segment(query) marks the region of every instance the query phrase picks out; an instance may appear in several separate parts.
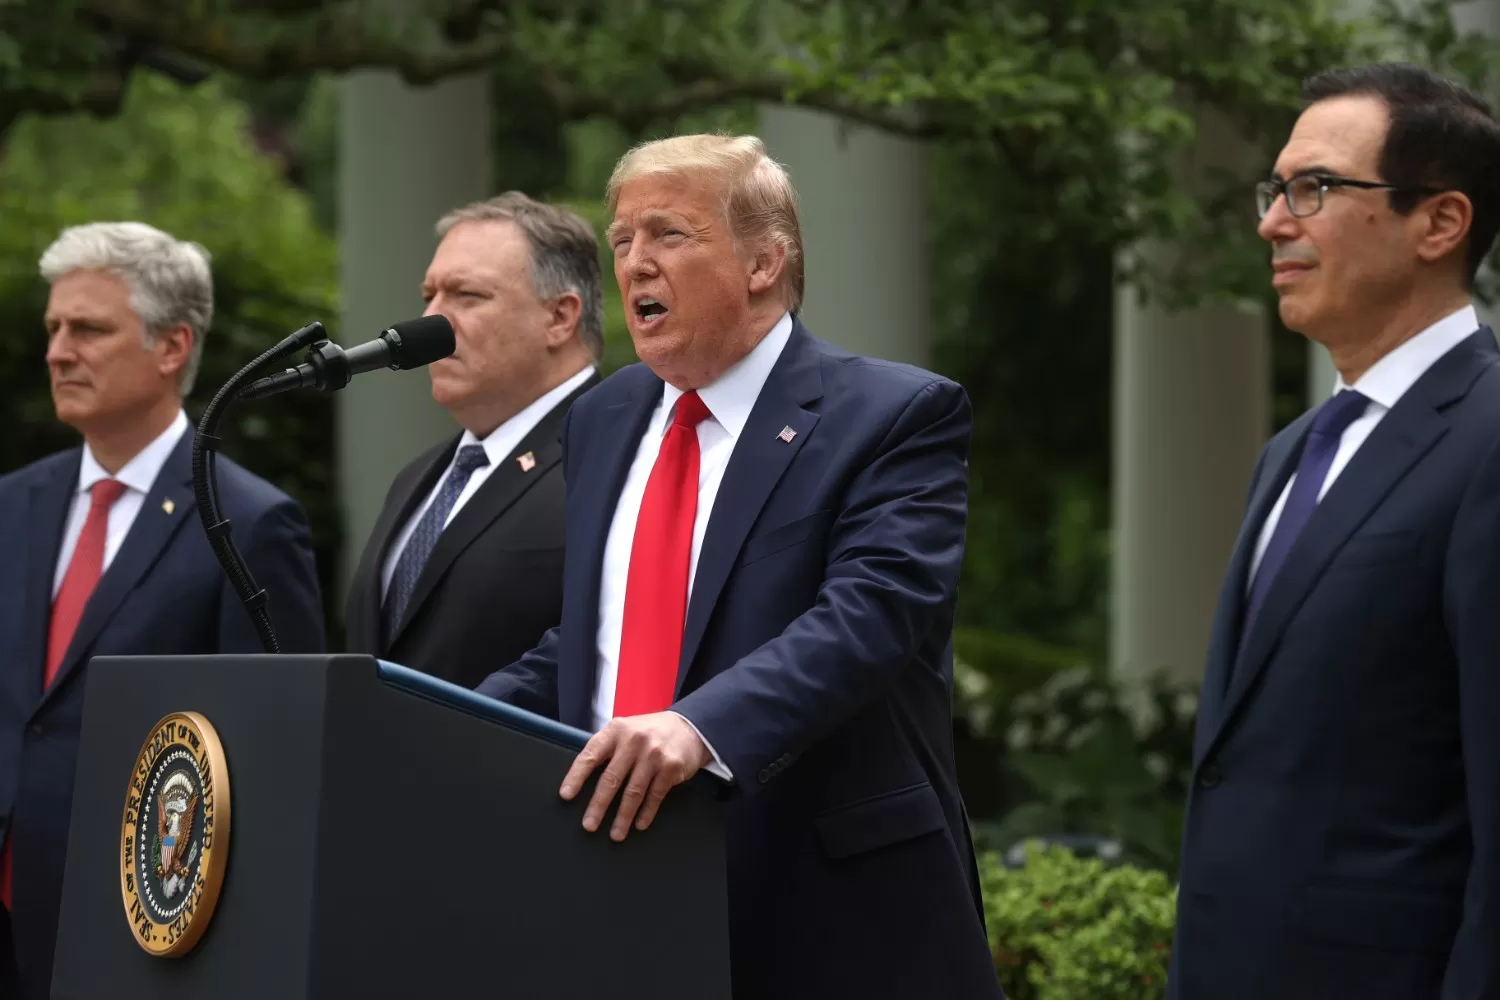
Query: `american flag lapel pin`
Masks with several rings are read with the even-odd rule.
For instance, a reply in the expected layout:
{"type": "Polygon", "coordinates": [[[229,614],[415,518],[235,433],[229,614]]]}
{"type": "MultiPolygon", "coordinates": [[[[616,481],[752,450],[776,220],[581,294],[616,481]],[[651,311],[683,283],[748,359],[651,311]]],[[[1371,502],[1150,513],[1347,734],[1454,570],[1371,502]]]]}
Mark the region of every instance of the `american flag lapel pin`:
{"type": "Polygon", "coordinates": [[[778,439],[786,443],[790,443],[797,433],[790,425],[786,425],[778,435],[778,439]]]}
{"type": "Polygon", "coordinates": [[[527,472],[531,471],[536,465],[536,460],[533,452],[528,452],[520,456],[516,459],[522,471],[527,472]]]}

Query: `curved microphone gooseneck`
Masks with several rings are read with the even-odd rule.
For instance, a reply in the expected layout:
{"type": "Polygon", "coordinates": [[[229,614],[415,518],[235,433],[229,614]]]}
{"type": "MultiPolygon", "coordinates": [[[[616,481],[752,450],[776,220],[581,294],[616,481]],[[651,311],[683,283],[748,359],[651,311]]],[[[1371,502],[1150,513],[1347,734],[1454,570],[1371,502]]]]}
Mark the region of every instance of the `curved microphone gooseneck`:
{"type": "Polygon", "coordinates": [[[216,434],[218,424],[248,378],[266,363],[327,339],[323,325],[316,321],[290,335],[237,372],[216,394],[204,412],[196,431],[193,449],[193,486],[197,510],[215,557],[253,620],[265,651],[272,654],[279,653],[279,647],[267,608],[267,593],[258,587],[231,537],[231,521],[221,517],[217,501],[216,456],[223,442],[216,434]]]}

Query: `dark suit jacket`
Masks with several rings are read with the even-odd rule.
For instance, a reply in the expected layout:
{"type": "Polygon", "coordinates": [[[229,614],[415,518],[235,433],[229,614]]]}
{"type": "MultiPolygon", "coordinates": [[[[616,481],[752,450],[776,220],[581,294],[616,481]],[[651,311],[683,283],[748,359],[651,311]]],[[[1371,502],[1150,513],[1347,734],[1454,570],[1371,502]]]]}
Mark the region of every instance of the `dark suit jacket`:
{"type": "Polygon", "coordinates": [[[1500,999],[1500,508],[1500,356],[1490,331],[1482,330],[1439,359],[1386,414],[1327,492],[1281,567],[1236,659],[1247,571],[1264,521],[1295,468],[1314,414],[1309,413],[1272,439],[1260,458],[1215,620],[1197,723],[1194,779],[1185,824],[1177,930],[1169,995],[1173,1000],[1500,999]]]}
{"type": "MultiPolygon", "coordinates": [[[[184,655],[263,651],[252,620],[216,562],[196,512],[191,484],[191,429],[173,450],[88,604],[55,682],[45,693],[42,686],[53,579],[70,503],[77,485],[81,447],[55,454],[0,478],[0,668],[0,816],[7,818],[5,836],[14,836],[13,929],[25,996],[44,999],[49,991],[53,947],[60,900],[88,659],[105,655],[184,655]],[[163,510],[166,498],[175,504],[170,515],[163,510]]],[[[222,509],[234,526],[234,539],[258,585],[268,591],[270,613],[283,653],[322,652],[325,646],[324,623],[309,529],[302,509],[285,494],[223,457],[216,463],[222,509]]]]}
{"type": "MultiPolygon", "coordinates": [[[[798,321],[734,448],[706,530],[687,614],[676,710],[691,720],[734,773],[736,794],[726,806],[732,962],[736,1000],[854,997],[966,999],[1001,996],[985,935],[971,841],[955,775],[951,714],[951,626],[965,534],[970,406],[960,386],[914,368],[852,356],[812,338],[798,321]],[[777,436],[787,425],[797,432],[789,443],[777,436]]],[[[590,730],[603,549],[624,479],[663,385],[644,365],[618,371],[572,409],[565,439],[569,539],[562,621],[535,650],[485,681],[478,691],[590,730]]]]}
{"type": "Polygon", "coordinates": [[[353,578],[345,617],[348,651],[371,654],[471,688],[496,668],[521,656],[561,619],[565,530],[561,432],[570,405],[599,381],[595,375],[550,411],[453,517],[424,568],[391,645],[382,639],[381,575],[391,544],[448,468],[461,437],[457,436],[419,456],[396,476],[353,578]],[[537,463],[527,472],[516,459],[531,452],[537,463]]]}

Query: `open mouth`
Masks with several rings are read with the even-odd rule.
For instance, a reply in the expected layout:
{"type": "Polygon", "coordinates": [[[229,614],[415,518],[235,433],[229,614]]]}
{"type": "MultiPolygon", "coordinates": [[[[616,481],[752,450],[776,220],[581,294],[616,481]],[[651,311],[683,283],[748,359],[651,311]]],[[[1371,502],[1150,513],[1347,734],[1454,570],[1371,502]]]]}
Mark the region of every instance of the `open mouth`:
{"type": "Polygon", "coordinates": [[[660,322],[669,311],[667,307],[654,298],[646,297],[638,300],[635,304],[635,311],[638,325],[642,328],[648,328],[660,322]]]}

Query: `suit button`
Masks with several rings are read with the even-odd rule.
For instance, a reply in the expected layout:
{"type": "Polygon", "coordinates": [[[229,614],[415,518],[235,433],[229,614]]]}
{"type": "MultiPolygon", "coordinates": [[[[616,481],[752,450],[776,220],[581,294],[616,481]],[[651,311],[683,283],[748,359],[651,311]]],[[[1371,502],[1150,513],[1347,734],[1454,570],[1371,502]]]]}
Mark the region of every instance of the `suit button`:
{"type": "Polygon", "coordinates": [[[1205,764],[1199,772],[1198,781],[1201,786],[1207,788],[1214,788],[1219,786],[1222,780],[1222,775],[1218,768],[1211,764],[1205,764]]]}
{"type": "Polygon", "coordinates": [[[28,734],[33,738],[40,738],[43,734],[43,727],[38,723],[32,723],[28,728],[28,734]]]}

